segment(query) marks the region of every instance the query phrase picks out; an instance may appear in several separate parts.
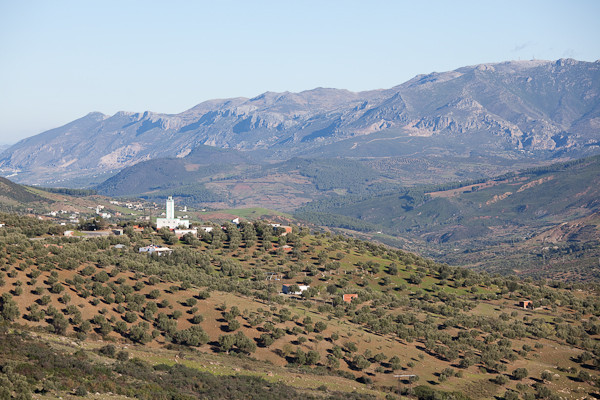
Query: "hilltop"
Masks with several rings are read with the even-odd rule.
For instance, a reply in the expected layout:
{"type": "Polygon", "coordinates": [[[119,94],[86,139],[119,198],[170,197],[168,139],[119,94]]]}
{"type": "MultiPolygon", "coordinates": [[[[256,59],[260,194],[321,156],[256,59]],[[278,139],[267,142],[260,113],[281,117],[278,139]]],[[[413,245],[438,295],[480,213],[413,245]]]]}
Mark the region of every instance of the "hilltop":
{"type": "Polygon", "coordinates": [[[3,363],[21,363],[17,370],[2,369],[1,377],[54,397],[83,390],[148,398],[146,391],[164,378],[157,390],[166,393],[175,389],[191,396],[209,395],[212,385],[171,386],[176,376],[205,380],[215,375],[223,376],[223,384],[236,377],[244,392],[249,383],[265,396],[276,382],[283,391],[289,385],[293,396],[338,396],[342,392],[362,397],[395,398],[400,394],[424,399],[434,395],[442,398],[541,397],[557,396],[575,398],[596,394],[599,299],[595,286],[568,286],[486,275],[433,262],[410,253],[332,234],[314,234],[294,226],[291,233],[263,222],[217,225],[201,236],[185,235],[180,241],[169,231],[125,229],[126,235],[87,239],[52,237],[45,230],[51,226],[40,220],[3,214],[4,228],[0,228],[0,260],[2,293],[0,316],[14,328],[35,332],[28,337],[1,333],[3,363]],[[46,363],[34,367],[37,354],[52,354],[87,365],[79,375],[46,363]],[[169,246],[173,253],[161,256],[138,253],[138,248],[152,243],[169,246]],[[279,293],[285,283],[295,292],[308,285],[300,296],[279,293]],[[520,301],[531,301],[533,309],[519,306],[520,301]],[[343,294],[356,294],[350,302],[343,301],[343,294]]]}

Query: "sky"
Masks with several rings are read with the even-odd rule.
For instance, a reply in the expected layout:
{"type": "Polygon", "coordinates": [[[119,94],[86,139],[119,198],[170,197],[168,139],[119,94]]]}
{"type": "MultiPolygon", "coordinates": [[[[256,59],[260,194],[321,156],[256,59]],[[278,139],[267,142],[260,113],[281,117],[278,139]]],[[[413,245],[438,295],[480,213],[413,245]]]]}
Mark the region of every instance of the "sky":
{"type": "Polygon", "coordinates": [[[584,61],[600,60],[600,0],[553,1],[549,0],[455,1],[355,1],[349,0],[257,1],[178,1],[128,1],[0,0],[0,144],[11,144],[96,111],[111,115],[118,111],[178,113],[208,99],[236,97],[254,97],[266,91],[301,91],[321,87],[341,88],[356,91],[387,88],[400,84],[419,74],[452,70],[466,65],[513,60],[573,58],[584,61]]]}

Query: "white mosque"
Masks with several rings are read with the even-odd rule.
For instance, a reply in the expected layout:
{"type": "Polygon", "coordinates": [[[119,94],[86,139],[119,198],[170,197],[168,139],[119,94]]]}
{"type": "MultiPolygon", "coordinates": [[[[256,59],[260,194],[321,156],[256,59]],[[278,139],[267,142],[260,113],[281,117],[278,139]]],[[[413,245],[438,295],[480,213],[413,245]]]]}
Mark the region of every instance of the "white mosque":
{"type": "Polygon", "coordinates": [[[189,220],[183,220],[175,217],[175,210],[174,201],[171,195],[166,201],[166,218],[157,218],[157,229],[162,229],[160,228],[166,227],[170,229],[175,229],[182,226],[189,229],[189,220]]]}

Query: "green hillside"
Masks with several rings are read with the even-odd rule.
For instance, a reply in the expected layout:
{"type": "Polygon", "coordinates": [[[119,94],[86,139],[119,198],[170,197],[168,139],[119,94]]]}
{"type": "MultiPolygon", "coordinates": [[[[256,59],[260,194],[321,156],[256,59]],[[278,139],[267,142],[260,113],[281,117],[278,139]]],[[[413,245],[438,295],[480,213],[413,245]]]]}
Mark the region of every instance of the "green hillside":
{"type": "Polygon", "coordinates": [[[220,207],[253,207],[257,205],[282,211],[290,211],[313,199],[336,195],[363,193],[372,193],[397,187],[398,183],[394,180],[383,176],[372,168],[357,161],[336,158],[324,159],[294,158],[285,162],[259,165],[237,157],[223,150],[212,150],[212,155],[194,152],[184,158],[158,159],[142,162],[125,169],[96,187],[99,193],[110,196],[136,196],[155,201],[170,195],[178,196],[182,204],[197,206],[210,206],[216,204],[220,207]]]}
{"type": "Polygon", "coordinates": [[[310,203],[298,210],[295,216],[319,224],[368,232],[381,231],[390,235],[411,238],[421,243],[416,249],[455,263],[464,264],[454,250],[470,251],[509,242],[513,243],[526,240],[535,235],[562,223],[589,216],[600,210],[600,157],[596,156],[579,160],[526,170],[490,179],[435,186],[425,186],[371,196],[340,196],[310,203]]]}
{"type": "Polygon", "coordinates": [[[0,177],[0,211],[13,210],[22,210],[29,205],[49,202],[44,198],[34,193],[24,186],[19,185],[5,178],[0,177]]]}
{"type": "Polygon", "coordinates": [[[312,234],[295,226],[287,236],[264,221],[219,227],[198,237],[188,235],[179,240],[169,231],[125,229],[126,235],[85,239],[51,236],[48,222],[2,213],[6,225],[0,232],[0,395],[33,394],[46,398],[94,393],[111,398],[117,396],[143,398],[278,398],[283,391],[290,398],[354,398],[479,399],[582,398],[597,393],[600,298],[594,285],[547,284],[529,279],[504,278],[452,267],[380,245],[330,234],[312,234]],[[160,256],[138,253],[138,248],[152,243],[171,247],[174,252],[160,256]],[[300,295],[280,294],[283,283],[299,292],[301,284],[310,286],[300,295]],[[524,300],[531,301],[533,309],[518,306],[524,300]],[[357,295],[349,302],[342,300],[345,294],[357,295]]]}

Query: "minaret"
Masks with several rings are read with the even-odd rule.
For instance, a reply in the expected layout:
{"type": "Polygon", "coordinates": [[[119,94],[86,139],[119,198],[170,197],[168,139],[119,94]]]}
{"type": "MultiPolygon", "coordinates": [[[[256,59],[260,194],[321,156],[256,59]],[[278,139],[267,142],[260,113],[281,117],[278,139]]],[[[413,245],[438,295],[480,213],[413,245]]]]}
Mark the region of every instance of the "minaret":
{"type": "Polygon", "coordinates": [[[174,213],[174,201],[172,197],[170,195],[166,201],[166,219],[173,219],[175,218],[174,213]]]}

